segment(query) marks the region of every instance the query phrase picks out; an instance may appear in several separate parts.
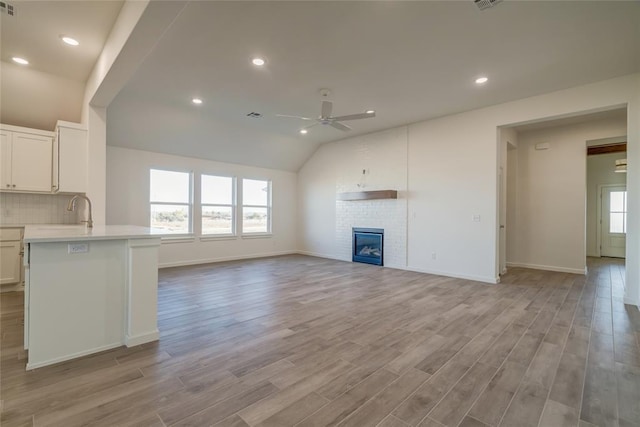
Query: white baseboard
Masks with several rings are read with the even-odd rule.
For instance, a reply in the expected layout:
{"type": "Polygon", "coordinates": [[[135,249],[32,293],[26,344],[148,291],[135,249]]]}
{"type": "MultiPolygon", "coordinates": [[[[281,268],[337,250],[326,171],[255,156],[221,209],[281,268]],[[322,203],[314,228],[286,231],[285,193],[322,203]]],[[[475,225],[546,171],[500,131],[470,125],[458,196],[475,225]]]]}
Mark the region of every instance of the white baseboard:
{"type": "MultiPolygon", "coordinates": [[[[468,280],[478,281],[493,284],[499,283],[499,277],[495,278],[482,276],[466,275],[456,273],[441,271],[420,269],[407,266],[389,265],[385,265],[384,268],[390,268],[421,273],[443,276],[468,280]]],[[[351,262],[351,260],[339,258],[331,255],[305,251],[298,251],[299,254],[304,255],[347,262],[351,262]]]]}
{"type": "Polygon", "coordinates": [[[559,272],[576,274],[585,275],[587,274],[587,268],[579,269],[556,266],[540,265],[535,264],[521,263],[507,262],[507,267],[516,267],[533,269],[540,270],[559,272]]]}
{"type": "Polygon", "coordinates": [[[296,254],[300,253],[297,251],[282,251],[278,252],[273,252],[238,256],[224,257],[190,260],[178,261],[174,262],[160,263],[158,267],[161,269],[164,268],[176,267],[194,265],[214,263],[249,259],[253,259],[286,255],[296,254]]]}
{"type": "Polygon", "coordinates": [[[143,334],[139,334],[135,336],[131,336],[125,335],[125,344],[127,347],[131,347],[139,345],[150,342],[157,341],[159,340],[159,333],[158,328],[154,331],[143,334]]]}
{"type": "Polygon", "coordinates": [[[332,255],[313,252],[307,251],[297,251],[297,254],[316,257],[321,258],[330,259],[340,261],[350,262],[352,260],[348,259],[345,259],[337,257],[332,255]]]}
{"type": "Polygon", "coordinates": [[[114,343],[75,353],[51,359],[34,363],[28,362],[26,365],[26,370],[30,370],[50,365],[85,356],[104,351],[108,350],[122,346],[122,343],[118,342],[119,343],[114,343]]]}
{"type": "Polygon", "coordinates": [[[426,269],[418,268],[407,266],[405,270],[423,273],[442,276],[455,278],[467,280],[483,282],[483,283],[496,284],[500,282],[500,278],[498,277],[483,276],[469,275],[452,272],[435,270],[426,269]]]}

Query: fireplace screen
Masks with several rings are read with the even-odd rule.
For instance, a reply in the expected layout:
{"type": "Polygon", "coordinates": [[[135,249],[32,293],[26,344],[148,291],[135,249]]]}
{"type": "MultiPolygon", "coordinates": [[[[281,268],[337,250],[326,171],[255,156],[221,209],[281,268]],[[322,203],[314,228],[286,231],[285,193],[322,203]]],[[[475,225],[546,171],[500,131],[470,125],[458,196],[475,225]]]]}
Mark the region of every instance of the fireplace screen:
{"type": "Polygon", "coordinates": [[[353,228],[353,248],[352,261],[383,266],[383,242],[384,230],[375,228],[353,228]]]}

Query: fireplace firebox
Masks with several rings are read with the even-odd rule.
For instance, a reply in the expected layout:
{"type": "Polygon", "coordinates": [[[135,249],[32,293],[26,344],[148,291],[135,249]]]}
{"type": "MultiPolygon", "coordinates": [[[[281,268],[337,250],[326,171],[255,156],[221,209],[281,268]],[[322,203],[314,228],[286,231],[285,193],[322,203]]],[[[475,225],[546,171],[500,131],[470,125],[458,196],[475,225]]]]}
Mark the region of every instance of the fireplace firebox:
{"type": "Polygon", "coordinates": [[[352,228],[353,234],[352,243],[353,241],[352,261],[383,266],[384,229],[372,228],[352,228]]]}

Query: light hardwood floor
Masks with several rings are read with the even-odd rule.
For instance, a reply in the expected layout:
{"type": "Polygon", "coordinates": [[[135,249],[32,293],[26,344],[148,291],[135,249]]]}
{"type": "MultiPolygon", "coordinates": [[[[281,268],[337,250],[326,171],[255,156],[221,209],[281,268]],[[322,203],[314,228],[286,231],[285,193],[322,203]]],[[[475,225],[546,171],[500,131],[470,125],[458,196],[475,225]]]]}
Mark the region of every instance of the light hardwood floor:
{"type": "Polygon", "coordinates": [[[22,349],[22,296],[16,293],[1,295],[1,335],[2,427],[29,425],[182,426],[214,425],[219,426],[437,426],[640,426],[640,312],[622,303],[624,267],[620,261],[590,259],[588,277],[521,269],[510,270],[500,286],[364,265],[300,256],[285,257],[161,270],[159,290],[159,314],[160,342],[129,349],[123,348],[25,373],[25,355],[22,349]]]}

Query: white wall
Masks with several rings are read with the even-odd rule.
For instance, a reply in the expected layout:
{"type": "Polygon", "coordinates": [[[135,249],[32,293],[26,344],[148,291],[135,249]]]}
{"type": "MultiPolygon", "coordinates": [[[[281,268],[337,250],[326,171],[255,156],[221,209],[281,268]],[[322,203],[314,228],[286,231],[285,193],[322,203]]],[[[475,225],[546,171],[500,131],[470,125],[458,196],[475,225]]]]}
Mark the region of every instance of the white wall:
{"type": "MultiPolygon", "coordinates": [[[[498,217],[497,213],[498,127],[563,117],[628,105],[627,133],[629,137],[628,151],[629,237],[627,245],[627,302],[640,305],[640,73],[427,121],[407,126],[407,188],[408,210],[407,237],[407,268],[477,279],[489,282],[497,280],[497,237],[498,217]],[[480,215],[480,223],[472,220],[474,214],[480,215]],[[431,252],[437,252],[436,260],[431,259],[431,252]]],[[[299,182],[300,224],[300,244],[302,250],[338,257],[335,237],[335,191],[314,177],[321,165],[330,164],[330,153],[320,149],[301,169],[299,182]],[[326,221],[318,231],[318,220],[326,221]],[[326,158],[319,162],[315,157],[326,158]]],[[[362,138],[377,138],[376,132],[362,138]]]]}
{"type": "Polygon", "coordinates": [[[508,230],[515,235],[515,244],[508,254],[509,265],[575,273],[584,273],[586,264],[586,175],[586,140],[617,136],[626,132],[626,119],[606,119],[519,133],[517,153],[517,182],[515,210],[516,226],[508,230]],[[536,150],[536,144],[550,144],[547,150],[536,150]]]}
{"type": "Polygon", "coordinates": [[[406,126],[368,135],[360,136],[322,145],[299,173],[299,181],[306,190],[298,192],[301,215],[306,225],[300,232],[300,248],[304,253],[343,260],[351,260],[352,242],[352,227],[384,228],[384,263],[388,267],[406,268],[407,205],[406,201],[407,169],[407,141],[406,126]],[[359,201],[336,201],[337,194],[344,192],[371,191],[372,190],[399,190],[398,199],[359,201]]]}
{"type": "MultiPolygon", "coordinates": [[[[272,181],[272,236],[267,238],[240,238],[202,241],[196,236],[185,241],[173,242],[164,241],[160,249],[160,267],[194,264],[227,260],[285,254],[296,252],[296,227],[297,215],[296,196],[297,177],[294,173],[197,159],[108,146],[107,151],[107,192],[107,224],[127,224],[149,226],[149,169],[153,168],[168,169],[194,172],[194,181],[198,181],[200,173],[235,176],[239,179],[244,178],[267,179],[272,181]]],[[[194,211],[194,219],[199,216],[194,211]]],[[[197,191],[198,183],[194,182],[197,191]]]]}
{"type": "Polygon", "coordinates": [[[626,184],[626,173],[614,173],[615,163],[616,160],[626,158],[626,153],[611,153],[607,154],[588,156],[587,161],[587,256],[600,256],[600,252],[598,248],[598,232],[597,219],[598,205],[600,200],[599,195],[599,185],[626,184]]]}
{"type": "Polygon", "coordinates": [[[31,128],[53,131],[58,120],[76,122],[80,121],[84,86],[82,82],[69,79],[12,63],[0,61],[0,94],[0,123],[31,128]]]}
{"type": "Polygon", "coordinates": [[[481,109],[477,111],[409,125],[408,187],[409,196],[408,253],[408,264],[410,269],[489,282],[497,281],[496,255],[497,217],[497,129],[495,123],[486,120],[481,109]],[[479,216],[480,222],[473,221],[474,215],[479,216]],[[432,259],[432,252],[436,252],[436,259],[432,259]]]}
{"type": "Polygon", "coordinates": [[[107,106],[131,77],[165,31],[167,27],[186,5],[188,2],[163,2],[144,0],[126,0],[121,9],[117,19],[112,28],[101,53],[97,60],[85,86],[82,108],[82,123],[86,125],[88,130],[88,154],[87,158],[89,169],[87,194],[93,202],[93,216],[95,224],[104,224],[106,220],[106,154],[107,136],[106,132],[107,106]]]}
{"type": "Polygon", "coordinates": [[[105,224],[106,216],[106,106],[92,104],[93,99],[108,75],[116,59],[148,4],[147,0],[135,1],[127,0],[121,9],[117,19],[94,66],[85,86],[82,108],[82,122],[87,128],[87,138],[88,144],[87,161],[88,165],[87,196],[92,200],[93,208],[93,219],[95,224],[105,224]]]}

